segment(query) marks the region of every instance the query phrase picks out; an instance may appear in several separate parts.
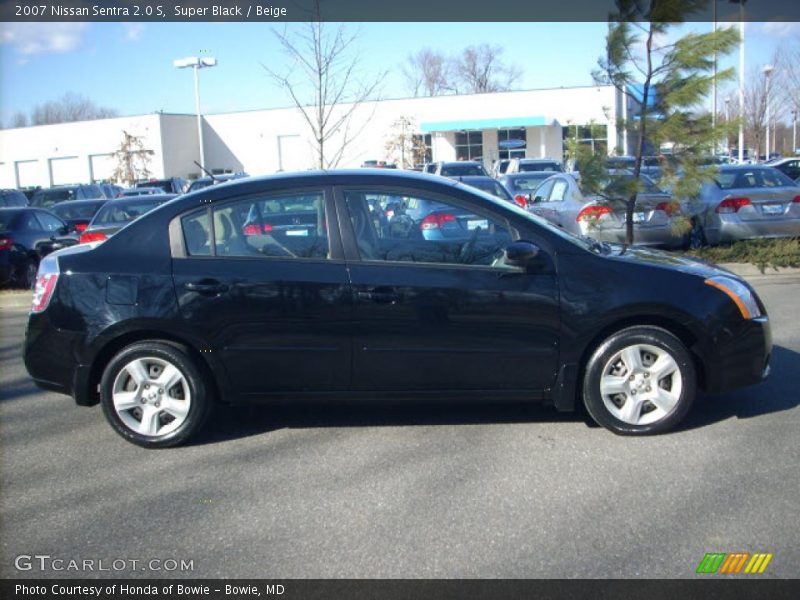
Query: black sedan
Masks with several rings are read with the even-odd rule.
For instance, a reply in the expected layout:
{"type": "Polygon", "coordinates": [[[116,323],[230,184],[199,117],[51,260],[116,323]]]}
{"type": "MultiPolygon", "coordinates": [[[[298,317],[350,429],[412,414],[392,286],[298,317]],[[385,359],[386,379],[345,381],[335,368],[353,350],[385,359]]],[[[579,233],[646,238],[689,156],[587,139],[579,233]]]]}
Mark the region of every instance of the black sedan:
{"type": "Polygon", "coordinates": [[[32,288],[35,280],[40,260],[52,251],[76,244],[78,240],[66,223],[48,211],[41,209],[27,208],[0,208],[0,285],[11,283],[26,288],[32,288]]]}
{"type": "Polygon", "coordinates": [[[71,229],[79,234],[86,230],[89,224],[97,213],[108,200],[106,199],[94,199],[92,200],[74,200],[62,202],[53,205],[49,210],[65,221],[71,229]]]}
{"type": "Polygon", "coordinates": [[[111,236],[134,220],[175,197],[175,194],[151,194],[153,195],[138,196],[104,202],[88,224],[81,233],[80,243],[103,241],[111,236]]]}
{"type": "Polygon", "coordinates": [[[123,438],[147,448],[183,443],[200,429],[215,404],[318,400],[539,401],[569,412],[581,402],[597,422],[619,434],[653,434],[674,428],[690,410],[697,389],[719,393],[759,382],[768,374],[772,339],[766,309],[748,284],[726,270],[652,250],[627,249],[572,236],[512,204],[454,181],[419,174],[373,170],[352,170],[252,178],[184,195],[139,218],[107,241],[64,250],[42,260],[24,347],[25,366],[38,386],[72,395],[79,406],[101,403],[108,421],[123,438]],[[379,228],[370,209],[386,197],[399,198],[406,207],[435,207],[412,228],[379,228]],[[467,229],[467,236],[430,235],[452,226],[467,229]]]}

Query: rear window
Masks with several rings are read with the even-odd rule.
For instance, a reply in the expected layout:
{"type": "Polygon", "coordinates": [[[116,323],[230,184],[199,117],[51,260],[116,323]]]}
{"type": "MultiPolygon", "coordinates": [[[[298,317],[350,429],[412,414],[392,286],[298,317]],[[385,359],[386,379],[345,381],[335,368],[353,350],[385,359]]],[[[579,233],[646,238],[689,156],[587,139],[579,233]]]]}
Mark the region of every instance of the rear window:
{"type": "Polygon", "coordinates": [[[486,173],[482,166],[477,164],[453,164],[451,165],[443,165],[441,171],[441,175],[448,177],[461,176],[467,176],[486,175],[486,173]]]}
{"type": "Polygon", "coordinates": [[[213,184],[213,180],[196,180],[189,186],[188,192],[192,192],[209,187],[213,184]]]}
{"type": "Polygon", "coordinates": [[[545,179],[552,176],[552,172],[539,172],[543,174],[536,176],[532,175],[528,177],[520,178],[514,178],[511,180],[515,189],[529,191],[535,190],[545,179]]]}
{"type": "Polygon", "coordinates": [[[19,213],[16,211],[0,211],[0,231],[5,231],[10,229],[16,217],[19,213]]]}
{"type": "Polygon", "coordinates": [[[145,187],[150,188],[158,188],[166,192],[172,192],[173,190],[172,184],[171,180],[162,180],[160,181],[153,181],[139,182],[135,184],[136,189],[137,188],[145,187]]]}
{"type": "Polygon", "coordinates": [[[64,188],[60,189],[43,190],[36,192],[33,198],[33,205],[41,207],[49,207],[57,203],[65,201],[77,199],[77,188],[64,188]]]}
{"type": "Polygon", "coordinates": [[[521,162],[519,166],[519,172],[535,172],[539,171],[558,172],[562,172],[561,166],[557,163],[533,163],[521,162]]]}
{"type": "Polygon", "coordinates": [[[97,214],[92,222],[92,226],[101,225],[111,225],[127,223],[152,210],[162,203],[162,201],[149,199],[143,196],[141,200],[133,201],[123,201],[117,200],[106,203],[103,207],[97,214]]]}
{"type": "Polygon", "coordinates": [[[27,206],[28,202],[26,197],[21,192],[13,191],[9,191],[0,193],[0,207],[22,207],[27,206]]]}
{"type": "Polygon", "coordinates": [[[755,169],[725,170],[718,173],[716,179],[718,186],[722,189],[768,187],[766,188],[793,186],[797,185],[791,179],[776,169],[755,169]]]}
{"type": "Polygon", "coordinates": [[[65,220],[72,219],[91,219],[103,204],[99,203],[93,203],[83,204],[85,203],[74,204],[67,202],[56,205],[51,209],[56,215],[65,220]]]}

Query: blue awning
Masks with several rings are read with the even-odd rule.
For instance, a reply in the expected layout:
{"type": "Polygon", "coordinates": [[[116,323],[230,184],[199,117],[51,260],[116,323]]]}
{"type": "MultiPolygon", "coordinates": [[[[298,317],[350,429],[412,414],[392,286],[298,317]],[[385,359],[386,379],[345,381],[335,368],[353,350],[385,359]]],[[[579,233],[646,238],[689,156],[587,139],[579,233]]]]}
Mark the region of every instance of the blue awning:
{"type": "Polygon", "coordinates": [[[545,126],[555,123],[552,119],[548,120],[543,116],[521,116],[519,117],[509,117],[448,121],[421,123],[420,128],[423,133],[427,133],[447,131],[497,129],[536,126],[545,126]]]}

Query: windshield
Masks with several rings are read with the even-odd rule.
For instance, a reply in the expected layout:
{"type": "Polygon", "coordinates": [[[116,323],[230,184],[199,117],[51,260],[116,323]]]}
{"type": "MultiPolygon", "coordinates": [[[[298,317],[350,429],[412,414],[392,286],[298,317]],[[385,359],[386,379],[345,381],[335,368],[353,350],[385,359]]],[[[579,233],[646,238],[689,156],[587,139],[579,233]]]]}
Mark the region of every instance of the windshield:
{"type": "Polygon", "coordinates": [[[63,219],[91,219],[101,205],[101,203],[74,203],[67,202],[58,204],[50,210],[63,219]]]}
{"type": "Polygon", "coordinates": [[[744,188],[777,187],[796,186],[795,182],[781,172],[776,169],[770,168],[754,168],[751,169],[721,170],[717,175],[716,180],[718,185],[721,189],[744,188]]]}
{"type": "Polygon", "coordinates": [[[464,183],[493,195],[504,200],[510,200],[510,196],[503,186],[494,180],[477,180],[475,181],[464,181],[464,183]]]}
{"type": "MultiPolygon", "coordinates": [[[[633,175],[629,173],[622,174],[618,173],[613,175],[610,179],[602,180],[598,182],[600,187],[611,194],[614,189],[619,190],[625,188],[633,182],[633,175]]],[[[666,192],[659,188],[651,178],[644,174],[640,174],[641,192],[648,194],[665,194],[666,192]]],[[[591,195],[592,192],[581,190],[586,195],[591,195]]]]}
{"type": "Polygon", "coordinates": [[[122,224],[130,222],[155,208],[164,201],[161,199],[155,200],[144,197],[135,201],[123,201],[117,200],[106,203],[103,207],[97,214],[92,222],[93,227],[100,225],[105,226],[122,224]]]}

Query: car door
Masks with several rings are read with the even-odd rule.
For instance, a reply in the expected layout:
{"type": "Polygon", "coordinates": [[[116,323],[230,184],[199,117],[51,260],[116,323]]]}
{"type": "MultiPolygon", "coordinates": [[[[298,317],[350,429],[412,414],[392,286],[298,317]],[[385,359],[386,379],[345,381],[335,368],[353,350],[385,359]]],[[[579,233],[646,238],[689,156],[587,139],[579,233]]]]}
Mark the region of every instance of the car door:
{"type": "Polygon", "coordinates": [[[548,219],[548,211],[545,202],[549,196],[554,184],[554,179],[550,178],[539,185],[531,195],[532,203],[529,209],[531,212],[543,218],[548,219]]]}
{"type": "Polygon", "coordinates": [[[413,190],[374,186],[356,188],[338,188],[335,195],[354,296],[354,342],[353,365],[354,388],[358,390],[413,391],[431,394],[437,391],[496,390],[535,392],[550,387],[554,381],[558,356],[558,295],[553,265],[532,273],[504,264],[503,249],[518,235],[501,212],[487,210],[480,199],[464,200],[465,192],[453,196],[413,190]],[[393,222],[386,229],[377,229],[369,214],[369,204],[387,196],[403,198],[407,204],[428,207],[429,213],[421,219],[393,222]]]}
{"type": "Polygon", "coordinates": [[[173,247],[173,278],[182,320],[210,344],[227,371],[234,389],[244,395],[346,389],[350,384],[352,299],[334,215],[330,208],[330,194],[324,188],[296,190],[290,189],[247,195],[197,209],[175,220],[180,247],[173,247]]]}

